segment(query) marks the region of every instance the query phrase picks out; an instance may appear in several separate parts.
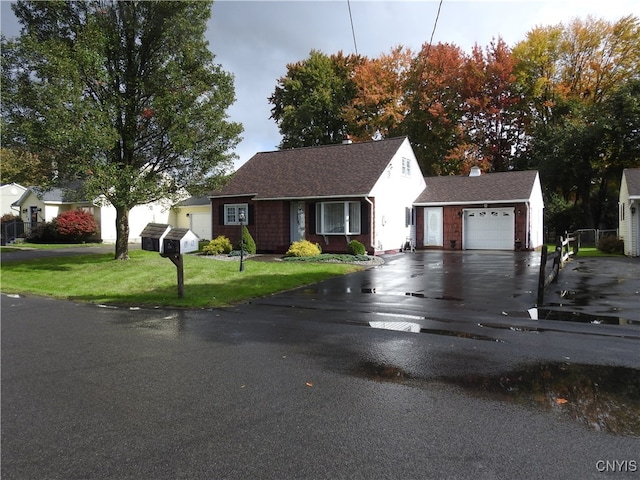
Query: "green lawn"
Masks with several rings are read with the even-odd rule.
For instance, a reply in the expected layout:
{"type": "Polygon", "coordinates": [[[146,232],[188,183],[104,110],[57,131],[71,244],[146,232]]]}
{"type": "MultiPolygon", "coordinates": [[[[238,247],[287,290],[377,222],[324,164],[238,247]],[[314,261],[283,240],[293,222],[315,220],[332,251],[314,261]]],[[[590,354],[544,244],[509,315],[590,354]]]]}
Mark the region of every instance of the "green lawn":
{"type": "Polygon", "coordinates": [[[1,289],[3,293],[34,294],[101,304],[119,304],[143,306],[170,306],[199,308],[223,306],[317,282],[327,278],[361,270],[360,266],[336,263],[316,263],[245,260],[245,272],[239,272],[239,261],[223,261],[200,256],[184,255],[184,299],[177,299],[177,269],[171,261],[154,252],[140,251],[130,251],[130,261],[114,261],[112,253],[50,258],[18,262],[4,262],[1,266],[1,289]]]}

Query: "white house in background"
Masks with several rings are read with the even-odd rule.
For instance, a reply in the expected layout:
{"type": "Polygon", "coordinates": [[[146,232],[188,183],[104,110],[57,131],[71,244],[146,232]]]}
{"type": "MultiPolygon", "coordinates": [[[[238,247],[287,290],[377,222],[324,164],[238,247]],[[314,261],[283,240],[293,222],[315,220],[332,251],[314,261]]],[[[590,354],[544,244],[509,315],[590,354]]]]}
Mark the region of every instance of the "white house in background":
{"type": "MultiPolygon", "coordinates": [[[[91,201],[74,198],[67,190],[57,188],[45,192],[37,187],[28,187],[18,200],[13,203],[14,210],[26,224],[32,224],[51,221],[61,213],[70,210],[83,210],[92,214],[98,223],[99,229],[99,237],[106,243],[116,243],[116,210],[112,205],[100,198],[91,201]]],[[[165,201],[135,206],[129,213],[130,238],[129,243],[137,243],[141,241],[140,234],[147,223],[168,223],[170,206],[165,201]]]]}
{"type": "Polygon", "coordinates": [[[625,255],[633,257],[640,256],[640,168],[630,168],[623,171],[621,182],[619,197],[619,236],[624,242],[624,251],[625,255]]]}
{"type": "Polygon", "coordinates": [[[28,189],[16,183],[11,183],[9,184],[0,185],[0,216],[10,214],[17,216],[19,216],[19,213],[17,209],[13,209],[12,206],[24,193],[28,189]]]}
{"type": "Polygon", "coordinates": [[[169,224],[178,228],[188,228],[193,232],[202,240],[212,240],[212,234],[211,200],[206,196],[202,197],[191,197],[173,206],[169,213],[169,224]]]}

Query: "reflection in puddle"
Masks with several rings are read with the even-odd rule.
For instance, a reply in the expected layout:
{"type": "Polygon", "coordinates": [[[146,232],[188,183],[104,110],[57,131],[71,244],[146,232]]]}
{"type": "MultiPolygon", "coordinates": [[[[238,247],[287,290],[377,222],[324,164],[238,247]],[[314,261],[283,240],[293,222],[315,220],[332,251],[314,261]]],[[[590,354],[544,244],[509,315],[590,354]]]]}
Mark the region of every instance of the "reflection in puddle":
{"type": "Polygon", "coordinates": [[[640,325],[640,322],[624,318],[604,315],[590,314],[573,311],[562,311],[538,308],[530,310],[536,310],[535,318],[532,314],[532,319],[549,320],[595,324],[622,325],[640,325]]]}
{"type": "Polygon", "coordinates": [[[353,367],[352,374],[378,381],[388,381],[420,387],[436,382],[442,382],[458,386],[469,392],[499,400],[560,413],[569,417],[587,428],[619,435],[640,437],[640,370],[624,367],[585,365],[562,363],[535,364],[524,368],[495,375],[474,374],[461,376],[426,378],[417,378],[397,366],[367,361],[362,361],[353,367]]]}
{"type": "Polygon", "coordinates": [[[440,379],[473,391],[495,396],[500,399],[560,412],[569,416],[590,429],[623,435],[640,436],[640,370],[622,367],[578,365],[562,363],[541,364],[495,376],[473,375],[440,379]]]}
{"type": "Polygon", "coordinates": [[[369,325],[374,328],[390,330],[416,333],[420,333],[421,327],[419,324],[410,322],[384,322],[378,321],[376,322],[369,322],[369,325]]]}
{"type": "MultiPolygon", "coordinates": [[[[423,333],[448,336],[452,336],[460,338],[498,342],[503,343],[503,341],[489,336],[481,335],[462,331],[428,328],[424,327],[420,324],[414,322],[398,321],[372,321],[368,324],[374,328],[415,333],[423,333]]],[[[410,315],[380,313],[375,313],[375,315],[399,318],[405,318],[419,320],[424,320],[427,318],[410,315]]]]}

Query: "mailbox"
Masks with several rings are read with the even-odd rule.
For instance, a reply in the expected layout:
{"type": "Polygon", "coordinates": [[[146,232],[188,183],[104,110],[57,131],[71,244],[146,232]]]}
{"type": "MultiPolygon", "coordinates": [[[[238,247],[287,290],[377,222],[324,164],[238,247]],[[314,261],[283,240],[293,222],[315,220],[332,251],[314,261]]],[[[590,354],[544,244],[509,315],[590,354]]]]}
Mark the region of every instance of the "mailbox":
{"type": "Polygon", "coordinates": [[[163,240],[167,233],[171,230],[171,226],[167,224],[152,223],[148,223],[143,230],[141,234],[142,249],[150,251],[162,252],[163,240]]]}
{"type": "Polygon", "coordinates": [[[199,247],[199,237],[189,229],[183,228],[172,228],[163,238],[163,244],[161,252],[164,255],[180,255],[191,252],[197,251],[199,247]]]}

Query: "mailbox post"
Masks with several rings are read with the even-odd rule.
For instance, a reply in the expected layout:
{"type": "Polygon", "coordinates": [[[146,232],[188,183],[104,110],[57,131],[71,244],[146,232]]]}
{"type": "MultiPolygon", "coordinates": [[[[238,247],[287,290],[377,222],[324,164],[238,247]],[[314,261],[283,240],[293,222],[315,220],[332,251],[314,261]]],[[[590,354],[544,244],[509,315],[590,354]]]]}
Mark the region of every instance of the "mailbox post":
{"type": "Polygon", "coordinates": [[[178,297],[183,299],[184,293],[184,281],[183,254],[198,250],[198,237],[188,229],[184,228],[173,228],[163,237],[163,247],[160,255],[168,258],[175,264],[177,271],[178,297]]]}
{"type": "Polygon", "coordinates": [[[149,223],[145,228],[141,234],[143,250],[154,251],[159,252],[161,256],[168,258],[173,262],[177,269],[178,297],[183,299],[184,293],[184,281],[183,254],[198,250],[198,242],[199,238],[191,230],[184,228],[171,228],[171,226],[166,224],[161,224],[149,223]]]}

